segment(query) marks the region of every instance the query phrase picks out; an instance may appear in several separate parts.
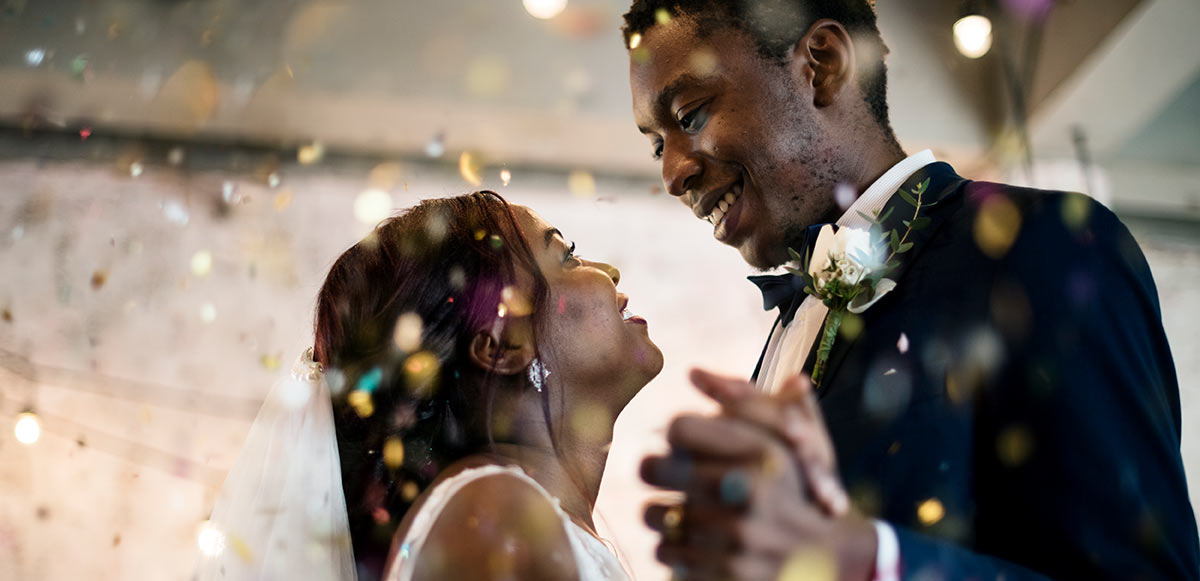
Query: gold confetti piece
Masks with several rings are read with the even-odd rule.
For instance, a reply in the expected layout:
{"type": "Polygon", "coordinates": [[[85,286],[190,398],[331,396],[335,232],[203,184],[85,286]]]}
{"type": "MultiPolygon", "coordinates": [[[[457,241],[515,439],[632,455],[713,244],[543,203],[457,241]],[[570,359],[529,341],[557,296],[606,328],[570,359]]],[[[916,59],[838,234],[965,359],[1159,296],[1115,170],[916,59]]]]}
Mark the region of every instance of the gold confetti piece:
{"type": "Polygon", "coordinates": [[[40,420],[36,414],[32,412],[23,412],[18,415],[18,418],[14,426],[14,435],[19,442],[26,445],[31,445],[35,443],[39,440],[41,432],[41,427],[40,420]]]}
{"type": "Polygon", "coordinates": [[[1063,222],[1071,230],[1076,231],[1083,227],[1089,219],[1091,211],[1092,205],[1088,197],[1082,194],[1076,194],[1072,193],[1064,196],[1061,208],[1063,222]]]}
{"type": "Polygon", "coordinates": [[[974,236],[976,243],[983,252],[990,257],[996,259],[1002,258],[1008,251],[1014,242],[1019,232],[1021,224],[1021,216],[1019,210],[1007,197],[1000,195],[993,195],[984,202],[977,215],[974,226],[974,236]]]}
{"type": "Polygon", "coordinates": [[[505,168],[500,171],[500,178],[503,185],[506,186],[510,183],[512,175],[509,169],[505,168]]]}
{"type": "Polygon", "coordinates": [[[655,12],[655,16],[657,24],[666,24],[670,22],[671,18],[670,12],[665,8],[658,8],[655,12]]]}
{"type": "Polygon", "coordinates": [[[392,162],[385,162],[376,165],[370,172],[367,180],[369,188],[387,191],[395,187],[399,182],[403,176],[403,172],[399,164],[392,162]]]}
{"type": "Polygon", "coordinates": [[[495,97],[501,94],[507,89],[510,75],[510,70],[507,64],[491,55],[477,58],[469,64],[465,74],[464,82],[469,93],[475,96],[486,98],[495,97]]]}
{"type": "Polygon", "coordinates": [[[398,438],[390,438],[385,443],[383,449],[383,458],[385,465],[393,469],[398,468],[403,464],[404,456],[404,446],[402,441],[398,438]]]}
{"type": "Polygon", "coordinates": [[[629,36],[629,46],[630,50],[638,49],[641,43],[642,39],[642,35],[639,33],[635,33],[629,36]]]}
{"type": "Polygon", "coordinates": [[[289,207],[292,201],[292,192],[288,189],[284,189],[277,193],[273,198],[273,207],[275,211],[280,212],[289,207]]]}
{"type": "Polygon", "coordinates": [[[200,250],[193,254],[190,263],[191,269],[194,275],[198,277],[206,277],[211,271],[213,260],[211,253],[206,250],[200,250]]]}
{"type": "Polygon", "coordinates": [[[395,346],[400,350],[407,353],[416,351],[420,348],[423,329],[423,322],[420,316],[415,313],[408,312],[399,316],[394,329],[393,338],[395,346]]]}
{"type": "Polygon", "coordinates": [[[596,185],[594,177],[589,171],[577,170],[570,173],[568,177],[568,189],[572,195],[582,198],[586,198],[594,196],[596,192],[596,185]]]}
{"type": "Polygon", "coordinates": [[[389,193],[376,189],[368,189],[359,194],[354,203],[354,213],[357,220],[361,223],[372,226],[386,218],[392,210],[393,202],[389,193]]]}
{"type": "Polygon", "coordinates": [[[941,521],[945,515],[945,510],[943,504],[936,498],[931,498],[921,503],[917,509],[917,515],[920,522],[926,526],[931,526],[941,521]]]}
{"type": "Polygon", "coordinates": [[[360,417],[370,417],[374,412],[373,402],[369,393],[365,390],[359,389],[354,389],[347,397],[348,402],[360,417]]]}
{"type": "Polygon", "coordinates": [[[518,317],[531,315],[533,310],[532,302],[523,290],[519,288],[508,286],[503,288],[501,296],[503,301],[501,306],[506,308],[508,314],[518,317]]]}
{"type": "Polygon", "coordinates": [[[483,181],[481,175],[482,164],[478,157],[470,152],[464,152],[460,155],[459,162],[459,169],[461,177],[473,186],[477,187],[481,185],[483,181]]]}
{"type": "Polygon", "coordinates": [[[1015,467],[1021,465],[1028,459],[1033,447],[1033,439],[1028,429],[1020,426],[1014,426],[1004,429],[999,435],[996,443],[998,457],[1006,466],[1015,467]]]}
{"type": "Polygon", "coordinates": [[[325,149],[323,144],[319,142],[314,142],[300,148],[297,152],[297,161],[303,165],[310,165],[321,161],[325,153],[325,149]]]}
{"type": "Polygon", "coordinates": [[[252,563],[254,559],[253,553],[248,544],[239,537],[235,535],[231,535],[229,539],[230,545],[238,556],[246,563],[252,563]]]}
{"type": "Polygon", "coordinates": [[[164,82],[155,99],[157,106],[165,109],[163,113],[172,115],[181,120],[194,126],[202,125],[215,113],[219,98],[219,85],[212,69],[207,63],[197,60],[191,60],[184,63],[164,82]]]}
{"type": "Polygon", "coordinates": [[[435,389],[440,369],[440,364],[436,356],[426,351],[422,351],[412,355],[404,362],[404,372],[409,389],[416,393],[423,395],[428,395],[435,389]]]}
{"type": "Polygon", "coordinates": [[[474,232],[474,237],[476,241],[481,241],[486,235],[486,231],[481,229],[479,229],[474,232]]]}
{"type": "Polygon", "coordinates": [[[649,50],[645,47],[640,47],[640,46],[631,50],[631,60],[636,64],[645,64],[650,61],[651,57],[649,50]]]}
{"type": "Polygon", "coordinates": [[[281,365],[280,357],[268,354],[262,354],[259,359],[260,365],[264,368],[268,370],[274,371],[279,369],[281,365]]]}
{"type": "Polygon", "coordinates": [[[201,522],[197,528],[197,541],[200,551],[205,555],[209,557],[215,557],[220,555],[224,551],[226,543],[225,535],[210,521],[206,520],[201,522]]]}
{"type": "Polygon", "coordinates": [[[91,285],[94,290],[98,290],[106,284],[108,276],[107,270],[95,270],[91,278],[91,285]]]}
{"type": "Polygon", "coordinates": [[[419,487],[415,482],[407,481],[401,486],[401,494],[403,499],[407,502],[411,502],[419,493],[419,487]]]}
{"type": "Polygon", "coordinates": [[[140,162],[132,162],[129,167],[130,177],[137,177],[141,176],[144,170],[143,164],[140,162]]]}

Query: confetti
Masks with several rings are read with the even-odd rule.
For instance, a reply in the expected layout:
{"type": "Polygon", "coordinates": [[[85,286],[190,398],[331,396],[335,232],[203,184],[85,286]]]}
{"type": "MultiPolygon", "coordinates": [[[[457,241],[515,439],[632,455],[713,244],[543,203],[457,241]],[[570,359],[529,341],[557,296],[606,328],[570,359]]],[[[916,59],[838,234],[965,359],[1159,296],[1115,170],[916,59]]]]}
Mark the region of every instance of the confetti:
{"type": "Polygon", "coordinates": [[[503,186],[509,185],[512,176],[510,171],[506,168],[501,170],[499,175],[503,186]]]}
{"type": "Polygon", "coordinates": [[[78,79],[82,79],[87,69],[89,58],[88,54],[80,54],[73,59],[70,64],[70,70],[72,75],[78,79]]]}
{"type": "Polygon", "coordinates": [[[1021,426],[1013,426],[1005,429],[998,435],[996,444],[997,454],[1002,463],[1010,467],[1015,467],[1024,463],[1029,457],[1033,447],[1033,439],[1029,430],[1021,426]]]}
{"type": "Polygon", "coordinates": [[[397,163],[391,162],[385,162],[377,165],[370,171],[368,178],[368,187],[385,191],[390,190],[398,184],[403,175],[402,169],[397,163]]]}
{"type": "Polygon", "coordinates": [[[401,494],[403,499],[407,502],[411,502],[419,493],[419,487],[415,482],[407,481],[401,486],[401,494]]]}
{"type": "Polygon", "coordinates": [[[226,543],[225,535],[210,521],[206,520],[201,522],[197,529],[197,541],[200,551],[205,555],[209,557],[217,557],[224,551],[226,543]]]}
{"type": "Polygon", "coordinates": [[[777,577],[777,581],[833,581],[838,579],[837,563],[833,555],[829,551],[816,548],[807,548],[792,552],[784,562],[777,577]]]}
{"type": "Polygon", "coordinates": [[[665,8],[658,8],[655,12],[655,17],[657,24],[666,24],[670,22],[671,18],[670,12],[665,8]]]}
{"type": "Polygon", "coordinates": [[[436,356],[429,352],[423,351],[412,355],[404,362],[404,370],[408,387],[415,393],[422,395],[430,395],[435,388],[440,370],[440,364],[436,356]]]}
{"type": "Polygon", "coordinates": [[[169,164],[173,166],[178,166],[185,160],[185,152],[183,148],[179,147],[174,147],[168,152],[167,159],[169,164]]]}
{"type": "Polygon", "coordinates": [[[428,157],[433,158],[439,158],[444,154],[445,150],[444,140],[445,140],[444,134],[439,133],[432,137],[425,147],[425,152],[428,157]]]}
{"type": "Polygon", "coordinates": [[[711,50],[702,48],[693,51],[689,57],[689,62],[693,69],[695,75],[702,77],[712,76],[717,70],[719,61],[715,53],[711,50]]]}
{"type": "Polygon", "coordinates": [[[267,185],[271,188],[275,188],[279,186],[281,182],[281,178],[277,172],[273,172],[267,175],[267,185]]]}
{"type": "Polygon", "coordinates": [[[14,435],[19,442],[26,445],[31,445],[35,443],[39,440],[41,432],[41,427],[40,420],[36,414],[30,411],[20,413],[14,427],[14,435]]]}
{"type": "Polygon", "coordinates": [[[641,43],[642,39],[642,35],[639,33],[635,33],[630,35],[629,42],[629,46],[630,50],[638,49],[641,43]]]}
{"type": "Polygon", "coordinates": [[[539,19],[551,19],[563,12],[567,4],[567,0],[523,0],[523,4],[527,12],[532,16],[539,19]]]}
{"type": "Polygon", "coordinates": [[[382,368],[374,367],[366,373],[361,376],[356,386],[356,391],[360,391],[369,394],[373,393],[381,385],[383,376],[382,368]]]}
{"type": "Polygon", "coordinates": [[[310,165],[321,161],[325,153],[325,149],[322,143],[318,142],[314,142],[299,148],[297,155],[297,160],[303,165],[310,165]]]}
{"type": "Polygon", "coordinates": [[[448,277],[448,281],[452,288],[456,290],[462,289],[466,283],[465,271],[461,267],[455,266],[450,269],[448,277]]]}
{"type": "Polygon", "coordinates": [[[353,209],[355,217],[360,223],[373,226],[387,217],[391,211],[393,206],[392,198],[387,192],[376,189],[367,189],[358,195],[354,203],[353,209]]]}
{"type": "Polygon", "coordinates": [[[225,181],[222,185],[222,199],[228,204],[237,204],[241,202],[241,197],[238,193],[236,184],[231,181],[225,181]]]}
{"type": "Polygon", "coordinates": [[[416,351],[420,348],[423,329],[423,323],[421,318],[418,314],[409,312],[403,314],[398,317],[394,330],[393,339],[395,346],[402,351],[408,353],[416,351]]]}
{"type": "Polygon", "coordinates": [[[201,319],[205,324],[211,323],[215,320],[217,313],[215,306],[211,303],[205,303],[201,306],[200,315],[201,319]]]}
{"type": "Polygon", "coordinates": [[[91,279],[91,285],[94,290],[98,290],[106,284],[108,276],[107,270],[97,270],[93,272],[91,279]]]}
{"type": "Polygon", "coordinates": [[[533,311],[533,307],[532,302],[526,294],[521,289],[511,286],[507,286],[502,289],[501,297],[502,295],[503,306],[507,307],[507,312],[513,316],[521,317],[530,315],[533,311]]]}
{"type": "Polygon", "coordinates": [[[909,340],[906,334],[902,332],[898,340],[897,344],[897,348],[902,354],[907,352],[910,346],[909,340]]]}
{"type": "Polygon", "coordinates": [[[1019,210],[1007,197],[1000,195],[992,195],[984,201],[976,217],[974,225],[974,236],[976,244],[985,254],[994,259],[1002,258],[1008,251],[1015,241],[1021,226],[1021,216],[1019,210]]]}
{"type": "Polygon", "coordinates": [[[142,175],[144,168],[142,163],[138,162],[132,162],[129,167],[129,172],[132,177],[138,177],[142,175]]]}
{"type": "Polygon", "coordinates": [[[280,357],[268,354],[262,354],[259,359],[260,365],[265,369],[272,371],[278,370],[281,366],[281,362],[280,357]]]}
{"type": "Polygon", "coordinates": [[[476,59],[469,64],[465,74],[464,81],[468,92],[474,96],[486,98],[495,97],[503,93],[508,87],[510,75],[510,68],[505,62],[491,55],[486,55],[476,59]]]}
{"type": "Polygon", "coordinates": [[[460,155],[459,162],[459,171],[462,178],[473,186],[478,187],[482,184],[482,179],[480,172],[482,168],[482,164],[478,157],[469,152],[464,152],[460,155]]]}
{"type": "Polygon", "coordinates": [[[27,51],[25,55],[25,61],[27,66],[36,68],[41,65],[46,55],[45,50],[40,48],[27,51]]]}
{"type": "Polygon", "coordinates": [[[370,394],[362,390],[354,390],[348,395],[347,400],[349,404],[353,407],[357,415],[361,417],[369,417],[373,415],[374,409],[373,403],[370,394]]]}
{"type": "Polygon", "coordinates": [[[934,525],[943,519],[945,515],[945,510],[943,504],[936,498],[931,498],[921,503],[917,509],[917,515],[919,520],[923,525],[928,526],[934,525]]]}
{"type": "Polygon", "coordinates": [[[390,468],[398,468],[403,464],[404,456],[404,446],[402,441],[398,438],[393,437],[386,441],[383,448],[383,459],[385,464],[390,468]]]}
{"type": "Polygon", "coordinates": [[[210,273],[213,262],[212,254],[206,250],[200,250],[193,254],[190,263],[191,269],[194,275],[201,277],[207,276],[210,273]]]}
{"type": "Polygon", "coordinates": [[[280,212],[289,207],[292,201],[292,191],[285,189],[275,194],[272,201],[273,207],[276,212],[280,212]]]}
{"type": "Polygon", "coordinates": [[[596,185],[594,177],[589,171],[577,170],[570,173],[568,177],[568,189],[572,195],[582,198],[586,198],[594,196],[596,192],[596,185]]]}
{"type": "Polygon", "coordinates": [[[840,209],[847,210],[857,198],[857,194],[854,187],[848,183],[840,182],[835,187],[835,200],[840,209]]]}

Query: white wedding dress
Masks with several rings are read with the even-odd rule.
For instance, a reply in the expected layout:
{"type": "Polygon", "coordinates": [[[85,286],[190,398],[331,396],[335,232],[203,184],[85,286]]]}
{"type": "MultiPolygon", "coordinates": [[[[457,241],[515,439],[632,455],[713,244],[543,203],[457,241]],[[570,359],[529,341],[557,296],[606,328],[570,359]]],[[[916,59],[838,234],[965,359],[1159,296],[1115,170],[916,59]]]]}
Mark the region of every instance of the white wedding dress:
{"type": "Polygon", "coordinates": [[[550,495],[543,487],[517,467],[489,465],[466,470],[438,484],[429,492],[429,496],[416,515],[400,546],[398,554],[386,576],[387,581],[410,581],[413,577],[413,571],[424,540],[443,509],[454,495],[469,483],[491,476],[500,475],[515,476],[536,489],[553,506],[561,521],[568,538],[581,581],[629,580],[616,557],[603,543],[574,522],[561,508],[559,500],[550,495]]]}

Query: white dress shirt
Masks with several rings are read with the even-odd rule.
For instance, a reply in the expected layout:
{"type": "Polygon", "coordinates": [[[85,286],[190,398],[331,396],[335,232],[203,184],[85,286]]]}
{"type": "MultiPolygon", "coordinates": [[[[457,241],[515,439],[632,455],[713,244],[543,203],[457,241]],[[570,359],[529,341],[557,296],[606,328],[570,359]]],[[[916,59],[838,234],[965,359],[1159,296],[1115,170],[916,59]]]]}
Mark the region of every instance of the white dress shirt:
{"type": "MultiPolygon", "coordinates": [[[[758,389],[771,393],[776,393],[784,379],[801,372],[826,316],[828,310],[822,302],[810,296],[804,299],[791,322],[785,326],[776,326],[771,335],[757,381],[758,389]]],[[[894,193],[917,171],[937,161],[930,150],[923,150],[906,158],[887,171],[862,193],[836,222],[838,226],[865,229],[871,226],[870,222],[860,214],[873,215],[882,209],[894,193]]],[[[898,568],[900,558],[898,540],[893,528],[885,521],[874,521],[877,537],[877,549],[875,567],[875,581],[894,581],[900,578],[898,568]]]]}

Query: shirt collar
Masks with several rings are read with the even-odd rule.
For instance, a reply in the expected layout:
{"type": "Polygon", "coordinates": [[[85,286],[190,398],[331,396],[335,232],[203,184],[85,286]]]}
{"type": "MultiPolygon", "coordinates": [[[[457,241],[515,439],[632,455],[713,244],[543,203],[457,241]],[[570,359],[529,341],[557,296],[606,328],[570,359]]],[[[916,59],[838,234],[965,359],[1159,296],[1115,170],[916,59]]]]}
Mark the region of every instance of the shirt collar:
{"type": "Polygon", "coordinates": [[[865,229],[871,225],[860,213],[872,215],[881,210],[896,191],[916,172],[926,166],[937,161],[929,148],[909,156],[892,167],[867,188],[858,199],[854,201],[846,211],[837,221],[837,226],[865,229]]]}

